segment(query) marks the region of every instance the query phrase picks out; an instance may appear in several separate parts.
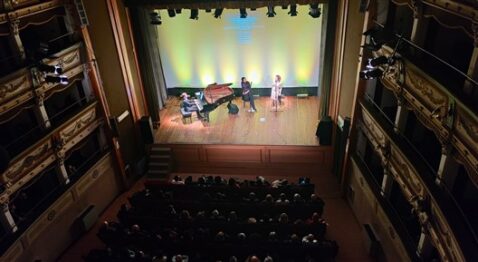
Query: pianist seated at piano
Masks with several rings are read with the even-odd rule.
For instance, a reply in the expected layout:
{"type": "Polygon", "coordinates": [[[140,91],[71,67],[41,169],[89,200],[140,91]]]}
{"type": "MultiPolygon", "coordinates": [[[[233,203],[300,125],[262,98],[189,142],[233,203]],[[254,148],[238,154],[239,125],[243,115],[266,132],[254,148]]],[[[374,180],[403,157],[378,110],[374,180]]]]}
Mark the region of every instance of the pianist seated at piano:
{"type": "Polygon", "coordinates": [[[180,107],[184,109],[184,111],[189,112],[196,112],[198,119],[202,119],[203,117],[200,112],[200,110],[197,105],[195,101],[189,99],[189,95],[187,93],[183,93],[179,96],[183,99],[180,105],[180,107]]]}

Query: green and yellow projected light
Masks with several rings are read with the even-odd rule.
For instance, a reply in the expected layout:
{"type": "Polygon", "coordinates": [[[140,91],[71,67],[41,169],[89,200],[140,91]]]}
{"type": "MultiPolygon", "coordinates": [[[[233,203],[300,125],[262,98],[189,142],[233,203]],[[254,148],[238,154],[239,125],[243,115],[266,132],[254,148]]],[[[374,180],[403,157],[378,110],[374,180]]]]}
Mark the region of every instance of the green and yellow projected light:
{"type": "Polygon", "coordinates": [[[261,8],[254,11],[247,10],[248,18],[240,18],[239,10],[225,9],[221,17],[217,20],[213,14],[200,11],[198,20],[189,20],[189,11],[184,11],[172,18],[168,16],[165,10],[161,10],[162,20],[162,25],[157,27],[159,37],[158,42],[167,88],[182,87],[205,87],[212,82],[223,83],[233,82],[233,87],[240,87],[240,77],[245,76],[253,83],[253,87],[271,87],[275,74],[282,75],[284,87],[317,87],[319,82],[319,70],[322,18],[314,19],[308,15],[309,5],[297,7],[298,15],[293,17],[287,14],[288,9],[275,8],[276,16],[272,18],[267,17],[267,8],[261,8]]]}

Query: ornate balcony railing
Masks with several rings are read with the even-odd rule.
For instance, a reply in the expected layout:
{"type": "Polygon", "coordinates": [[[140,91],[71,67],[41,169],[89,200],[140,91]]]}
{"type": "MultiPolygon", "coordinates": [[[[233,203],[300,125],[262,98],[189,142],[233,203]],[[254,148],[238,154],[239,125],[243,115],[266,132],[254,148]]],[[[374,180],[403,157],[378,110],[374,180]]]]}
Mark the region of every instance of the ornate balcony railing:
{"type": "Polygon", "coordinates": [[[459,207],[446,192],[439,190],[431,177],[423,173],[429,172],[426,167],[420,166],[420,160],[415,159],[418,152],[414,152],[405,146],[401,138],[393,131],[393,127],[382,123],[380,114],[374,112],[373,107],[366,102],[361,102],[362,123],[360,128],[382,160],[383,167],[393,176],[395,181],[399,184],[405,196],[409,201],[422,226],[431,238],[443,261],[471,261],[477,259],[476,254],[478,247],[478,242],[462,211],[459,207]]]}
{"type": "MultiPolygon", "coordinates": [[[[444,87],[417,67],[411,62],[401,57],[394,65],[387,67],[383,67],[385,73],[381,80],[384,86],[392,91],[402,105],[414,111],[422,124],[429,129],[434,132],[443,147],[452,146],[457,150],[452,150],[452,156],[465,166],[472,181],[478,185],[478,116],[456,97],[444,87]]],[[[390,47],[384,47],[375,54],[380,55],[390,56],[392,52],[390,47]]]]}

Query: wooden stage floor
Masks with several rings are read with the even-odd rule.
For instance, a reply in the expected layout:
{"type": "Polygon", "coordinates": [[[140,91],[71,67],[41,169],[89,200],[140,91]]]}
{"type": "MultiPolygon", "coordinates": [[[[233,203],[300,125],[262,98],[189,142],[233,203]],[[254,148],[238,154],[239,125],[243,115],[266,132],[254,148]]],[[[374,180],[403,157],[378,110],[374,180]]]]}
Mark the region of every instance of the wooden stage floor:
{"type": "Polygon", "coordinates": [[[164,144],[215,144],[260,145],[288,145],[315,146],[319,145],[318,140],[315,134],[318,122],[319,102],[319,97],[298,98],[293,96],[283,98],[283,104],[276,113],[271,105],[270,97],[259,97],[254,100],[258,112],[252,113],[246,111],[250,108],[248,102],[243,109],[243,101],[238,97],[233,102],[240,108],[238,115],[229,115],[225,103],[220,106],[210,113],[210,122],[206,123],[199,121],[193,112],[192,123],[188,121],[184,122],[179,110],[180,99],[176,97],[169,98],[164,109],[160,113],[160,125],[155,134],[155,143],[164,144]]]}

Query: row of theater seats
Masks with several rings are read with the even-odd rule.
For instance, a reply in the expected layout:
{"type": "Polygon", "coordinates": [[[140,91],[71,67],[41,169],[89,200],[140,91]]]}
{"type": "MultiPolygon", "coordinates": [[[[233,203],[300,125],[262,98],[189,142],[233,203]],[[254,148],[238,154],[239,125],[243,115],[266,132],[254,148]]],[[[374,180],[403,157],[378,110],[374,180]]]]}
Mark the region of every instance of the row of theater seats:
{"type": "Polygon", "coordinates": [[[332,261],[339,250],[336,242],[325,239],[327,224],[321,217],[324,206],[324,201],[314,194],[314,185],[302,177],[297,184],[289,184],[286,180],[274,181],[270,183],[260,176],[254,181],[239,181],[232,179],[226,181],[220,177],[201,177],[195,182],[188,178],[184,181],[178,176],[168,183],[146,183],[145,190],[136,193],[129,199],[131,206],[123,205],[118,214],[119,222],[106,222],[98,233],[99,238],[106,244],[107,248],[103,250],[94,250],[86,257],[87,261],[307,261],[332,261]]]}

